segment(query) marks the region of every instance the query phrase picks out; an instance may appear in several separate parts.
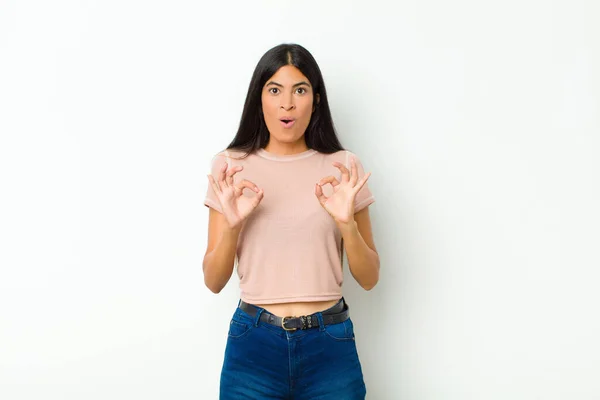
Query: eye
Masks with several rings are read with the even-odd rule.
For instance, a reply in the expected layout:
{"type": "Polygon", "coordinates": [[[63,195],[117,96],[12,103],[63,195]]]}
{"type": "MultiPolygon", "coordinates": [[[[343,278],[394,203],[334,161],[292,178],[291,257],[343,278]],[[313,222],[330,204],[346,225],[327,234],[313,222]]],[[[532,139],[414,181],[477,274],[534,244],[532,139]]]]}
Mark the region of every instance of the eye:
{"type": "Polygon", "coordinates": [[[296,90],[298,91],[302,91],[298,93],[300,94],[304,94],[308,91],[304,88],[301,87],[296,90]]]}
{"type": "Polygon", "coordinates": [[[275,87],[273,87],[268,90],[269,92],[269,93],[273,94],[277,94],[277,93],[273,91],[278,91],[279,89],[275,87]]]}

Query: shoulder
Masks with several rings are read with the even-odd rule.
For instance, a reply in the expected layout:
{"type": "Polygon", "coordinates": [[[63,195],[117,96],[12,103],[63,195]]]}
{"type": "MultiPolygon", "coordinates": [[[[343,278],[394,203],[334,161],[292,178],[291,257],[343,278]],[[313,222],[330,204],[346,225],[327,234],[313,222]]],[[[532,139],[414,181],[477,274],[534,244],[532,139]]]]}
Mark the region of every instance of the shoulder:
{"type": "Polygon", "coordinates": [[[244,156],[246,153],[240,150],[232,149],[224,149],[213,155],[213,158],[220,157],[240,158],[244,156]]]}
{"type": "MultiPolygon", "coordinates": [[[[211,163],[221,163],[226,162],[230,164],[234,162],[239,162],[243,161],[246,157],[246,153],[242,151],[234,149],[226,149],[218,152],[219,153],[214,154],[211,160],[211,163]]],[[[249,157],[253,154],[251,153],[248,157],[249,157]]]]}
{"type": "Polygon", "coordinates": [[[355,153],[349,150],[339,150],[339,151],[329,154],[325,154],[325,157],[332,161],[336,161],[342,163],[346,166],[349,166],[351,158],[354,158],[357,162],[361,162],[359,156],[355,153]]]}

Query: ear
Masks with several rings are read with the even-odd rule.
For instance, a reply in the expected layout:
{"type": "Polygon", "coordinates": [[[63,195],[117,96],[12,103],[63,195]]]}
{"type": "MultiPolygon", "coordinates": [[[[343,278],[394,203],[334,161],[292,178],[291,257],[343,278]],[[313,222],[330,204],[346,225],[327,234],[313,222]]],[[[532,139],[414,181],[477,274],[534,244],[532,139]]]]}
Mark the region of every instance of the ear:
{"type": "Polygon", "coordinates": [[[316,108],[318,105],[320,101],[320,95],[317,93],[315,96],[315,104],[313,106],[313,113],[316,109],[316,108]]]}

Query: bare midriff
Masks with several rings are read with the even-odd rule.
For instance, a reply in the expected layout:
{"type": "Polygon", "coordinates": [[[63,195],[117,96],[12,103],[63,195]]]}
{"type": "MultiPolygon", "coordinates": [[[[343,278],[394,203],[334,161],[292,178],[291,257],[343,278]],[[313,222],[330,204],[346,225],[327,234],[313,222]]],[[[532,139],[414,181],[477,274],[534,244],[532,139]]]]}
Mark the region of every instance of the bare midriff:
{"type": "Polygon", "coordinates": [[[294,316],[300,316],[309,315],[317,312],[326,310],[336,304],[340,300],[332,300],[328,301],[308,302],[276,303],[278,304],[254,304],[279,317],[294,316]]]}

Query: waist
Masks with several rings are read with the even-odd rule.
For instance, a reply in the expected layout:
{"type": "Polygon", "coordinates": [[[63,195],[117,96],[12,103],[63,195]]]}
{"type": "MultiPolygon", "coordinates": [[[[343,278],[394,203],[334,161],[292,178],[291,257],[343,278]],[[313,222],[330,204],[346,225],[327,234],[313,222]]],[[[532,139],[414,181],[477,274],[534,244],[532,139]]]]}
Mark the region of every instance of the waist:
{"type": "Polygon", "coordinates": [[[279,326],[286,330],[293,330],[315,328],[324,325],[336,324],[344,321],[349,318],[349,308],[343,297],[333,305],[323,310],[310,314],[295,316],[285,316],[281,317],[271,313],[265,309],[256,305],[250,304],[240,300],[238,307],[249,315],[253,317],[260,313],[259,317],[261,321],[277,326],[279,326]]]}
{"type": "Polygon", "coordinates": [[[340,301],[340,297],[336,298],[337,299],[318,301],[308,301],[266,304],[262,304],[258,302],[245,301],[246,303],[263,308],[269,312],[280,317],[298,315],[307,315],[323,311],[335,305],[340,301]]]}

